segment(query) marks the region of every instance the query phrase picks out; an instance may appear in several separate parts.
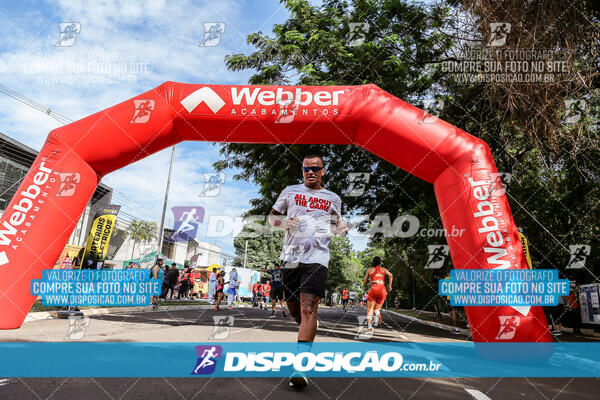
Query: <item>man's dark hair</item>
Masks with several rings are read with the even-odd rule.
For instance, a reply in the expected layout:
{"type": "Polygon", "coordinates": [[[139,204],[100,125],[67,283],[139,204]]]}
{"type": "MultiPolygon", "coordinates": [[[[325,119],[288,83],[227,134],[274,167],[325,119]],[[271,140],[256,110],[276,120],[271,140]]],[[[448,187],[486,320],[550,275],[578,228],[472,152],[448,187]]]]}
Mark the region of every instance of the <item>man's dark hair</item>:
{"type": "Polygon", "coordinates": [[[379,256],[375,256],[373,259],[373,261],[372,266],[375,267],[381,264],[381,258],[379,256]]]}
{"type": "Polygon", "coordinates": [[[309,159],[316,158],[320,159],[323,166],[324,166],[324,162],[321,156],[313,154],[309,154],[304,156],[303,160],[305,159],[309,159]]]}

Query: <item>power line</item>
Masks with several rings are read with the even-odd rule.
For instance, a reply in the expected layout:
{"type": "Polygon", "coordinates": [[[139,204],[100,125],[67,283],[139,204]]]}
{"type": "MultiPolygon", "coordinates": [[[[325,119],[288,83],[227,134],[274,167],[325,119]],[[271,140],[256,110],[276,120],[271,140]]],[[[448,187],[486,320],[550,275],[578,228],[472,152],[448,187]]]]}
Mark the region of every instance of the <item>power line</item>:
{"type": "Polygon", "coordinates": [[[52,110],[48,107],[46,107],[36,102],[17,92],[2,84],[0,84],[0,92],[22,103],[31,107],[48,115],[63,124],[67,124],[73,122],[73,120],[67,117],[57,113],[52,110]]]}

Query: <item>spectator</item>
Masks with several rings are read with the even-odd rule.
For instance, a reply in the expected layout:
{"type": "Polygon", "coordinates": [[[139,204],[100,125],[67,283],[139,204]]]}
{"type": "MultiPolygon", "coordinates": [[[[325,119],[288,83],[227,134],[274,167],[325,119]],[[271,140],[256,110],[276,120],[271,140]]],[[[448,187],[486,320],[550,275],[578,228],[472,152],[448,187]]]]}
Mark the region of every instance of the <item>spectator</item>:
{"type": "Polygon", "coordinates": [[[215,292],[218,282],[217,284],[218,277],[217,268],[213,268],[212,272],[209,274],[208,289],[208,296],[209,304],[214,304],[214,299],[216,294],[215,292]]]}
{"type": "Polygon", "coordinates": [[[178,293],[177,299],[186,298],[188,287],[189,289],[189,271],[187,268],[183,270],[183,274],[181,275],[179,284],[180,286],[178,293]]]}
{"type": "Polygon", "coordinates": [[[580,333],[581,317],[580,307],[579,300],[579,288],[573,282],[571,285],[571,290],[567,300],[568,313],[567,314],[568,326],[573,329],[573,333],[580,333]]]}
{"type": "Polygon", "coordinates": [[[170,293],[169,299],[172,299],[174,294],[175,288],[178,282],[179,278],[179,272],[176,267],[176,263],[172,263],[171,268],[168,272],[169,278],[168,288],[170,292],[168,292],[167,296],[170,293]]]}
{"type": "Polygon", "coordinates": [[[234,267],[230,272],[229,277],[228,300],[228,309],[232,309],[233,307],[232,306],[233,302],[237,295],[237,292],[239,285],[238,273],[234,267]]]}

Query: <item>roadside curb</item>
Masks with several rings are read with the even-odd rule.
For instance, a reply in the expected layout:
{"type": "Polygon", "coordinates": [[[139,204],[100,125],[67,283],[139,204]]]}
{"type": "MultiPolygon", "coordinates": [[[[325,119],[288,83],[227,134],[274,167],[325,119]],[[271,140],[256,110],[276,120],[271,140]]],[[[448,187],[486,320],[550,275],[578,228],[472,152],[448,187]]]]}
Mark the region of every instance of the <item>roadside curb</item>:
{"type": "Polygon", "coordinates": [[[471,336],[470,329],[460,328],[456,328],[452,326],[432,321],[424,320],[411,316],[394,311],[386,309],[384,309],[385,312],[392,313],[402,318],[407,319],[413,322],[421,323],[429,326],[444,330],[451,332],[458,332],[464,335],[471,336]]]}
{"type": "MultiPolygon", "coordinates": [[[[100,308],[80,310],[84,316],[88,316],[121,313],[133,313],[169,311],[174,311],[194,309],[214,309],[214,305],[202,304],[192,304],[188,305],[167,306],[169,305],[159,306],[159,310],[153,310],[151,305],[147,306],[127,307],[120,307],[100,308]]],[[[58,314],[59,311],[44,311],[42,312],[33,312],[28,314],[24,322],[31,322],[45,320],[59,319],[58,314]]],[[[245,308],[248,306],[242,305],[237,305],[233,308],[245,308]]]]}

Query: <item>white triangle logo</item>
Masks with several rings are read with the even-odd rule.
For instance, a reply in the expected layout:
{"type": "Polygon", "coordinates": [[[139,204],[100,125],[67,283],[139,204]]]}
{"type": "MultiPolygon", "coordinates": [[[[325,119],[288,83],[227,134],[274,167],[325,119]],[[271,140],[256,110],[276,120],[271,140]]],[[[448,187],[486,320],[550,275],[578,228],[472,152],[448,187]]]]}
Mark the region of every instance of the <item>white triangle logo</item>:
{"type": "Polygon", "coordinates": [[[181,103],[186,110],[191,113],[193,110],[203,102],[210,108],[212,112],[216,114],[226,103],[220,96],[209,87],[204,87],[195,91],[183,99],[181,103]]]}

